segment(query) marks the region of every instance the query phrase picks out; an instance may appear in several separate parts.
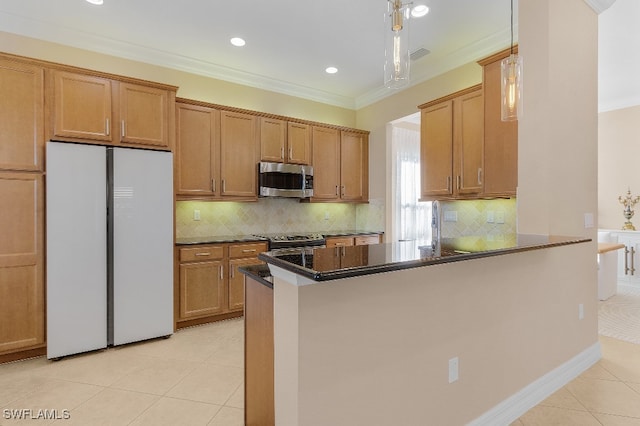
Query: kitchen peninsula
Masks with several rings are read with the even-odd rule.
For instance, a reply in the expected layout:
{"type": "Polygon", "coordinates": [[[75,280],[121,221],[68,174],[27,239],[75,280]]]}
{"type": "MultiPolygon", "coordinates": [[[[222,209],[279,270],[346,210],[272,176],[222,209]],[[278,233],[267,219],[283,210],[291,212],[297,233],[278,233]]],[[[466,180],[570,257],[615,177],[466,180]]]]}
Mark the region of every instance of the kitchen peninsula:
{"type": "MultiPolygon", "coordinates": [[[[520,398],[528,397],[523,389],[547,377],[550,369],[573,356],[565,337],[577,327],[579,302],[557,280],[558,264],[566,263],[566,272],[577,268],[574,253],[591,250],[590,239],[520,234],[496,237],[467,237],[442,241],[436,245],[407,242],[348,247],[261,253],[258,258],[267,262],[272,276],[268,281],[256,276],[247,287],[246,325],[248,339],[253,335],[249,328],[252,311],[250,286],[272,287],[274,412],[278,425],[342,425],[435,424],[500,424],[500,403],[520,391],[520,398]]],[[[598,360],[597,348],[591,348],[570,361],[580,370],[598,360]]],[[[252,397],[247,393],[246,406],[247,424],[251,424],[252,397]]],[[[247,341],[247,375],[251,375],[251,347],[247,341]]],[[[265,267],[244,270],[250,277],[265,267]]],[[[552,384],[547,383],[540,392],[551,392],[552,384]]],[[[567,278],[567,287],[578,285],[567,278]]]]}

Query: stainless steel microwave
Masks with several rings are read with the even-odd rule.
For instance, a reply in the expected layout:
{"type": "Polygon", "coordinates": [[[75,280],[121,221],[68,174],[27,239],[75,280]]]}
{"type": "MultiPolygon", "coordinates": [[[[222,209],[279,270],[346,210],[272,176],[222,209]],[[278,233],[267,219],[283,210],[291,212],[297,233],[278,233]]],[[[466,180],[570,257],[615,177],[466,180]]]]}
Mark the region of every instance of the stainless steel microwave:
{"type": "Polygon", "coordinates": [[[289,164],[266,162],[259,162],[259,196],[264,197],[278,197],[301,198],[307,198],[313,196],[313,167],[306,165],[289,164]]]}

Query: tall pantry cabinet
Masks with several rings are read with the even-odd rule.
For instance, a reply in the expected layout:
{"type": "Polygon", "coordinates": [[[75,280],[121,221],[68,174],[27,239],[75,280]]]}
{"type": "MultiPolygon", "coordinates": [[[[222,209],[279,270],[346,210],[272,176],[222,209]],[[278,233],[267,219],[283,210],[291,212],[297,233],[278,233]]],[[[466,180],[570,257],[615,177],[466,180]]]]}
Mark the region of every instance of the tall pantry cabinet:
{"type": "Polygon", "coordinates": [[[44,131],[44,69],[32,63],[0,55],[0,148],[0,247],[0,362],[18,358],[17,353],[37,355],[45,352],[44,313],[44,201],[43,175],[44,131]]]}

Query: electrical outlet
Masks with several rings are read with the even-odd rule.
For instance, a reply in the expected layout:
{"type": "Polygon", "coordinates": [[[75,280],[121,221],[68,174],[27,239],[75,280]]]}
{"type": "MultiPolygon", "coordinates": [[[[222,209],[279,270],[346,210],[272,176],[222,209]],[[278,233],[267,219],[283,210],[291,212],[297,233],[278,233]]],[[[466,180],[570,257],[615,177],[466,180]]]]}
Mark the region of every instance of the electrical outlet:
{"type": "Polygon", "coordinates": [[[487,211],[487,215],[486,222],[489,223],[494,223],[495,220],[494,215],[494,211],[487,211]]]}
{"type": "Polygon", "coordinates": [[[201,219],[201,217],[200,210],[195,209],[193,212],[193,220],[196,221],[200,221],[201,219]]]}
{"type": "Polygon", "coordinates": [[[448,377],[449,383],[452,383],[458,380],[459,376],[459,361],[458,357],[453,357],[455,358],[450,359],[448,363],[448,377]]]}
{"type": "Polygon", "coordinates": [[[505,219],[504,212],[496,212],[495,219],[496,219],[496,223],[500,224],[504,224],[505,223],[505,219]]]}
{"type": "Polygon", "coordinates": [[[455,211],[444,211],[444,221],[447,222],[457,222],[457,211],[453,210],[455,211]]]}
{"type": "Polygon", "coordinates": [[[579,316],[579,320],[583,320],[584,318],[584,306],[583,304],[579,304],[578,311],[579,316]]]}
{"type": "Polygon", "coordinates": [[[327,221],[330,219],[330,215],[328,211],[326,212],[325,212],[324,216],[324,220],[327,221]]]}
{"type": "Polygon", "coordinates": [[[593,228],[594,226],[594,217],[593,213],[585,213],[584,216],[584,225],[585,229],[593,228]]]}

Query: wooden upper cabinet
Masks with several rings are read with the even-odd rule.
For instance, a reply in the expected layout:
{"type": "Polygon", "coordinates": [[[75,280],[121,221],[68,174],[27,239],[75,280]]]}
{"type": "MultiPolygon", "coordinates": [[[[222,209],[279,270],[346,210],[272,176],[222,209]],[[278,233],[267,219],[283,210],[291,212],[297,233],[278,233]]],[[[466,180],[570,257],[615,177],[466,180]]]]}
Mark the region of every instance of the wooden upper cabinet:
{"type": "Polygon", "coordinates": [[[318,200],[337,200],[339,197],[340,175],[340,133],[335,129],[313,126],[312,129],[312,143],[314,175],[314,194],[313,199],[318,200]]]}
{"type": "Polygon", "coordinates": [[[421,110],[421,197],[426,198],[442,196],[451,196],[453,192],[453,101],[449,100],[421,110]]]}
{"type": "Polygon", "coordinates": [[[287,141],[287,162],[290,163],[310,165],[311,163],[311,126],[306,124],[290,122],[288,122],[287,141]]]}
{"type": "Polygon", "coordinates": [[[63,71],[53,70],[54,104],[53,136],[83,140],[112,142],[112,81],[108,79],[63,71]]]}
{"type": "Polygon", "coordinates": [[[490,197],[503,196],[515,196],[516,192],[518,176],[518,121],[502,122],[501,117],[501,69],[500,64],[501,60],[509,55],[510,51],[506,50],[479,62],[483,67],[484,113],[484,190],[483,194],[490,197]]]}
{"type": "Polygon", "coordinates": [[[44,201],[43,178],[41,173],[0,172],[0,199],[2,203],[0,210],[0,283],[0,354],[13,352],[43,346],[45,340],[44,323],[45,301],[44,278],[44,201]]]}
{"type": "Polygon", "coordinates": [[[421,200],[457,198],[476,198],[482,194],[484,171],[483,167],[484,139],[484,106],[482,88],[478,85],[433,102],[420,106],[421,112],[421,200]]]}
{"type": "Polygon", "coordinates": [[[29,64],[6,59],[0,57],[0,121],[0,169],[9,170],[43,171],[44,139],[44,72],[43,68],[29,64]]]}
{"type": "Polygon", "coordinates": [[[169,116],[169,94],[167,90],[120,82],[119,87],[119,127],[120,142],[141,145],[146,145],[169,148],[169,134],[168,130],[169,116]]]}
{"type": "Polygon", "coordinates": [[[340,177],[341,181],[340,198],[345,201],[368,201],[368,136],[360,133],[341,131],[340,156],[340,177]]]}
{"type": "Polygon", "coordinates": [[[257,117],[250,114],[226,111],[220,111],[220,136],[221,158],[220,168],[221,172],[222,196],[228,196],[257,199],[257,163],[259,148],[257,141],[257,117]]]}
{"type": "Polygon", "coordinates": [[[472,194],[478,194],[482,193],[484,134],[484,116],[483,111],[484,107],[482,90],[478,90],[462,96],[454,101],[454,146],[456,163],[454,163],[454,173],[457,179],[456,186],[457,193],[461,195],[472,194]]]}
{"type": "Polygon", "coordinates": [[[215,197],[220,195],[221,186],[220,179],[219,115],[219,111],[206,107],[180,103],[176,103],[176,124],[177,142],[175,151],[176,183],[176,192],[178,196],[182,195],[196,197],[215,197]]]}
{"type": "Polygon", "coordinates": [[[284,162],[285,158],[287,127],[287,122],[283,120],[264,117],[260,117],[260,135],[261,161],[272,162],[284,162]]]}

